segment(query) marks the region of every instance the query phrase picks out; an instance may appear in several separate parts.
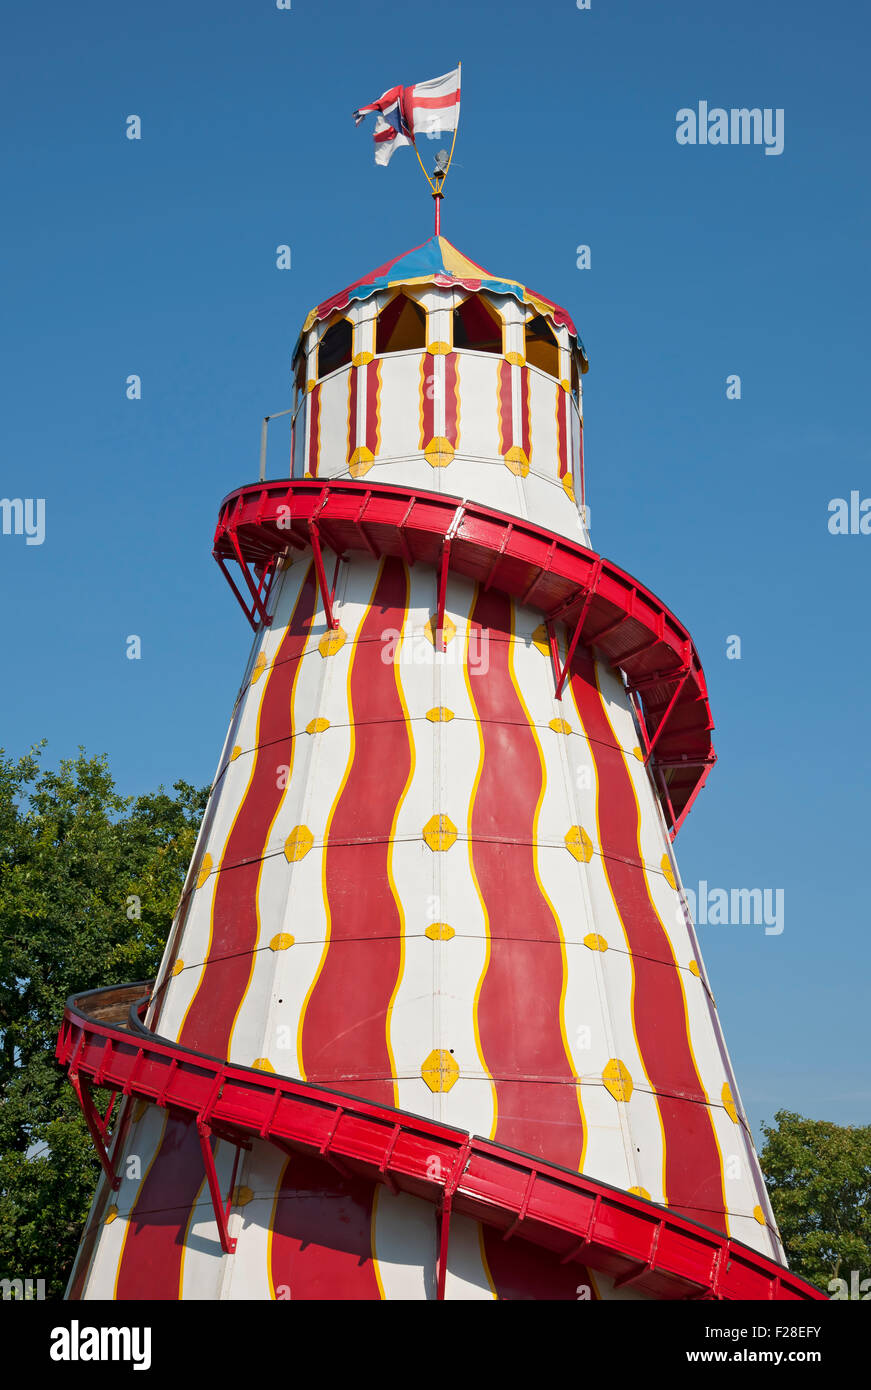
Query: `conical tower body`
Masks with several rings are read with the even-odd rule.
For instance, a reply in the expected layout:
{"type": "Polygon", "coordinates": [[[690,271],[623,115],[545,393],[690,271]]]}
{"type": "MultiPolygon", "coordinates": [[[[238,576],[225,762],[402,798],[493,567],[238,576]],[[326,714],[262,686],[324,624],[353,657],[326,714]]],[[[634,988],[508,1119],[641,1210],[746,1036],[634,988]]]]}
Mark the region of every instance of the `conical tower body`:
{"type": "Polygon", "coordinates": [[[70,1286],[70,1298],[238,1299],[812,1297],[788,1272],[673,858],[672,839],[713,761],[710,712],[702,669],[688,632],[652,593],[592,549],[584,521],[582,379],[588,361],[568,314],[514,281],[495,278],[437,236],[312,310],[298,342],[291,476],[242,487],[222,503],[214,549],[256,632],[189,874],[157,982],[71,1002],[58,1050],[79,1087],[105,1167],[70,1286]],[[103,1082],[123,1093],[114,1135],[89,1108],[90,1087],[103,1082]]]}

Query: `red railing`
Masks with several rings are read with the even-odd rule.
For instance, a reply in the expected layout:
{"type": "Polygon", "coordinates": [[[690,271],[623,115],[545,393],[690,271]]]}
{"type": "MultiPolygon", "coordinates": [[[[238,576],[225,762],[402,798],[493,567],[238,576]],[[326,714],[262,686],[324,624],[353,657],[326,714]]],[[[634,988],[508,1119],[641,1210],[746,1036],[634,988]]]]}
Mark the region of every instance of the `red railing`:
{"type": "Polygon", "coordinates": [[[139,997],[146,986],[139,984],[92,992],[68,1001],[55,1053],[75,1085],[108,1179],[118,1186],[109,1123],[115,1096],[133,1096],[195,1116],[222,1246],[231,1253],[236,1244],[228,1232],[229,1203],[220,1193],[210,1141],[211,1133],[245,1148],[255,1137],[289,1152],[305,1152],[339,1169],[434,1203],[441,1214],[437,1294],[443,1298],[451,1212],[456,1212],[545,1249],[562,1262],[576,1260],[613,1278],[618,1287],[630,1284],[657,1298],[814,1300],[826,1295],[749,1247],[647,1201],[578,1174],[442,1124],[296,1080],[235,1065],[188,1050],[148,1032],[141,1021],[149,999],[139,997]],[[105,1117],[97,1114],[90,1089],[104,1085],[114,1094],[105,1117]],[[125,1024],[119,1019],[127,1002],[131,1005],[125,1024]]]}
{"type": "Polygon", "coordinates": [[[573,541],[523,520],[457,498],[395,486],[371,486],[351,480],[280,480],[244,487],[230,494],[221,505],[213,552],[253,627],[269,622],[269,592],[279,556],[311,547],[328,627],[336,625],[322,547],[326,545],[338,556],[362,550],[374,557],[401,556],[407,564],[421,563],[435,568],[434,605],[441,630],[448,572],[459,574],[539,608],[549,632],[558,699],[578,644],[592,649],[609,664],[623,670],[636,709],[645,759],[649,762],[672,835],[677,832],[716,759],[711,740],[713,725],[703,670],[688,631],[656,596],[616,565],[573,541]],[[565,623],[569,634],[565,661],[560,660],[554,624],[565,623]],[[240,591],[227,565],[232,559],[241,567],[245,592],[240,591]]]}

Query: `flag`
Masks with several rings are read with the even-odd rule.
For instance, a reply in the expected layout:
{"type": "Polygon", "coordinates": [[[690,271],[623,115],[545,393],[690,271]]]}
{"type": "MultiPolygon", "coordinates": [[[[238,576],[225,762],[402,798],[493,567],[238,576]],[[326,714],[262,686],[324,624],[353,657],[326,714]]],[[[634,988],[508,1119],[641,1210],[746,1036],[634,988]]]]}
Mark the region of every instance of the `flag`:
{"type": "Polygon", "coordinates": [[[439,133],[455,131],[458,122],[460,101],[460,66],[439,78],[406,87],[398,86],[389,89],[376,101],[355,111],[353,117],[358,126],[369,113],[376,116],[374,135],[376,164],[387,165],[395,149],[414,143],[417,135],[433,136],[439,133]]]}

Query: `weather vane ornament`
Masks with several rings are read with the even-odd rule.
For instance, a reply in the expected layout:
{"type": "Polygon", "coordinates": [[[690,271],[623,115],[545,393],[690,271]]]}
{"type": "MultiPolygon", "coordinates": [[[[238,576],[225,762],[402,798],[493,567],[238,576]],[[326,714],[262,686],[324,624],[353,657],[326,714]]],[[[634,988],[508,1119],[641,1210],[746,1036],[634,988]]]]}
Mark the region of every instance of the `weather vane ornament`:
{"type": "Polygon", "coordinates": [[[385,92],[374,102],[353,111],[355,124],[359,125],[367,115],[374,114],[376,118],[373,134],[376,164],[386,166],[398,148],[409,145],[414,148],[435,200],[435,230],[438,235],[440,228],[440,203],[443,186],[452,159],[459,119],[461,88],[461,62],[457,68],[441,77],[409,86],[395,86],[385,92]],[[453,132],[450,151],[438,151],[433,176],[427,173],[417,147],[417,137],[423,135],[432,138],[439,134],[453,132]]]}

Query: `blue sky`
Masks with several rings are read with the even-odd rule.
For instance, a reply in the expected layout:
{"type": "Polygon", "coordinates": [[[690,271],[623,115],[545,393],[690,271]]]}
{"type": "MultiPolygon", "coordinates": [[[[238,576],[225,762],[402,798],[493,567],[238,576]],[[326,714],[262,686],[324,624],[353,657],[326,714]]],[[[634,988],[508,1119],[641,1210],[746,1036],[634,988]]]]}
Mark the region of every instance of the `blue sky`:
{"type": "Polygon", "coordinates": [[[47,759],[104,751],[124,793],[212,777],[251,634],[210,553],[219,499],[256,475],[260,417],[290,405],[290,352],[308,307],[431,233],[432,201],[411,150],[376,170],[369,126],[355,130],[349,113],[391,85],[433,78],[463,60],[463,116],[443,214],[443,232],[468,256],[566,305],[577,323],[592,362],[585,384],[587,477],[595,546],[661,595],[693,633],[709,680],[719,761],[676,843],[685,883],[784,889],[785,931],[776,937],[754,926],[700,927],[702,947],[753,1129],[781,1107],[843,1123],[868,1123],[867,1000],[869,917],[868,579],[871,536],[828,534],[829,499],[871,494],[866,424],[868,283],[867,12],[848,4],[593,3],[580,12],[573,0],[427,7],[303,0],[280,12],[272,1],[72,6],[53,0],[8,15],[3,66],[4,441],[0,495],[46,499],[45,543],[0,535],[4,662],[0,739],[14,754],[47,737],[47,759]],[[675,113],[698,105],[784,109],[784,153],[771,157],[759,146],[678,146],[675,113]],[[292,246],[292,270],[275,269],[275,246],[292,246]],[[726,376],[741,375],[742,400],[726,400],[726,376]],[[125,659],[125,638],[141,635],[142,660],[125,659]],[[142,140],[125,139],[127,115],[141,116],[142,140]],[[125,379],[141,375],[142,400],[126,400],[125,379]],[[741,636],[742,660],[726,660],[726,637],[741,636]],[[591,269],[576,269],[578,244],[591,246],[591,269]]]}

